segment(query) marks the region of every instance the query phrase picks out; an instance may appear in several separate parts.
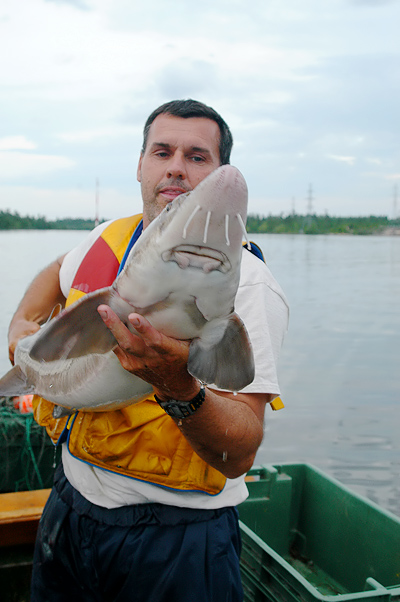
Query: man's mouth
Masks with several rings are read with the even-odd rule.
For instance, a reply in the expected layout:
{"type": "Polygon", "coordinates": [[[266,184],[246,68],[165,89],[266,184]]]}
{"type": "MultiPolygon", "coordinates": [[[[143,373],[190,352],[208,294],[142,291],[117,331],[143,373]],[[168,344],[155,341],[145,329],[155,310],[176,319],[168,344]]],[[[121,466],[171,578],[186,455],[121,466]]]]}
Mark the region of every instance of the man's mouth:
{"type": "Polygon", "coordinates": [[[159,194],[161,195],[169,201],[171,201],[182,194],[189,192],[187,189],[184,189],[179,187],[175,187],[169,186],[171,187],[165,187],[160,189],[159,194]]]}

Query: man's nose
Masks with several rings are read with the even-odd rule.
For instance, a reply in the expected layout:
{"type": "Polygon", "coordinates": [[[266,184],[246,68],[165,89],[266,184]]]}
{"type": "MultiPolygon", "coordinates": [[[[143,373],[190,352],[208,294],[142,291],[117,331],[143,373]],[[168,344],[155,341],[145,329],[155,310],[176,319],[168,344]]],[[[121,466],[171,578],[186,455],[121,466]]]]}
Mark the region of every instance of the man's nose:
{"type": "Polygon", "coordinates": [[[167,168],[167,177],[172,178],[181,179],[185,179],[187,176],[185,161],[183,156],[179,154],[175,153],[168,163],[167,168]]]}

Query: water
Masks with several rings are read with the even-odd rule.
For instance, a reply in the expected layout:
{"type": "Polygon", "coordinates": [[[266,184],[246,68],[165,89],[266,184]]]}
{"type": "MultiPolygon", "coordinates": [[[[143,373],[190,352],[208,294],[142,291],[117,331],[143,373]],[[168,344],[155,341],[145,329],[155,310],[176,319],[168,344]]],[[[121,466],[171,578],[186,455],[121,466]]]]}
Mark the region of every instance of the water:
{"type": "Polygon", "coordinates": [[[400,516],[400,385],[399,376],[400,342],[400,237],[384,237],[253,235],[253,239],[262,247],[268,263],[287,294],[291,309],[290,327],[281,356],[280,375],[282,394],[286,409],[275,413],[267,412],[267,432],[257,457],[257,462],[311,462],[356,491],[400,516]]]}
{"type": "MultiPolygon", "coordinates": [[[[280,381],[285,409],[277,412],[267,409],[266,435],[256,459],[257,463],[310,462],[338,479],[353,490],[367,497],[400,516],[400,384],[398,374],[400,350],[400,237],[251,235],[251,239],[261,246],[271,269],[286,292],[291,308],[290,327],[282,353],[280,365],[280,381]]],[[[6,339],[8,323],[27,285],[41,268],[84,238],[86,232],[17,231],[0,233],[1,316],[0,323],[0,374],[9,368],[6,339]]]]}

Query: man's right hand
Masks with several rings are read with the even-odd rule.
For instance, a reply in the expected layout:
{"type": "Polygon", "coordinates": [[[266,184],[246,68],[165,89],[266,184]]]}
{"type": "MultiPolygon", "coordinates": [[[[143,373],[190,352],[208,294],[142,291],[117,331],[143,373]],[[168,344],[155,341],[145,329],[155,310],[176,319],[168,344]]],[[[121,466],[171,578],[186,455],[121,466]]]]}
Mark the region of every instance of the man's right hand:
{"type": "Polygon", "coordinates": [[[23,319],[13,320],[10,325],[8,336],[9,352],[9,357],[10,361],[14,366],[14,357],[15,349],[19,340],[29,335],[33,334],[39,330],[40,326],[37,322],[34,322],[23,319]]]}

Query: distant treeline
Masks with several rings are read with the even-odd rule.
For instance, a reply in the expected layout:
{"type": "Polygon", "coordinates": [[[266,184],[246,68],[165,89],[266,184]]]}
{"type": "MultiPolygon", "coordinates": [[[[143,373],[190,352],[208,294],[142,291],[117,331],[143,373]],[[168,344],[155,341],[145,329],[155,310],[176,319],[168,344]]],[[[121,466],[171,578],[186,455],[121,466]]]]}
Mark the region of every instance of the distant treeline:
{"type": "MultiPolygon", "coordinates": [[[[400,229],[400,219],[390,220],[384,216],[352,217],[332,217],[328,215],[302,215],[292,214],[285,216],[271,216],[264,217],[259,215],[249,214],[247,221],[247,230],[251,233],[289,233],[296,234],[300,233],[309,234],[357,234],[362,235],[382,233],[391,228],[400,229]]],[[[66,218],[49,221],[44,217],[21,216],[18,212],[0,211],[0,230],[23,229],[92,230],[95,224],[94,220],[77,218],[66,218]]]]}
{"type": "Polygon", "coordinates": [[[18,212],[12,213],[8,211],[4,211],[0,210],[0,230],[21,229],[49,229],[72,230],[92,230],[95,224],[94,220],[77,218],[70,218],[58,219],[53,221],[49,221],[44,217],[21,216],[18,212]]]}
{"type": "Polygon", "coordinates": [[[350,217],[332,217],[328,215],[303,215],[291,214],[287,216],[271,216],[265,217],[249,214],[247,221],[247,230],[251,233],[289,233],[296,234],[300,233],[309,234],[355,234],[360,235],[375,234],[379,234],[384,232],[391,228],[400,229],[400,219],[390,220],[384,216],[350,217]]]}

